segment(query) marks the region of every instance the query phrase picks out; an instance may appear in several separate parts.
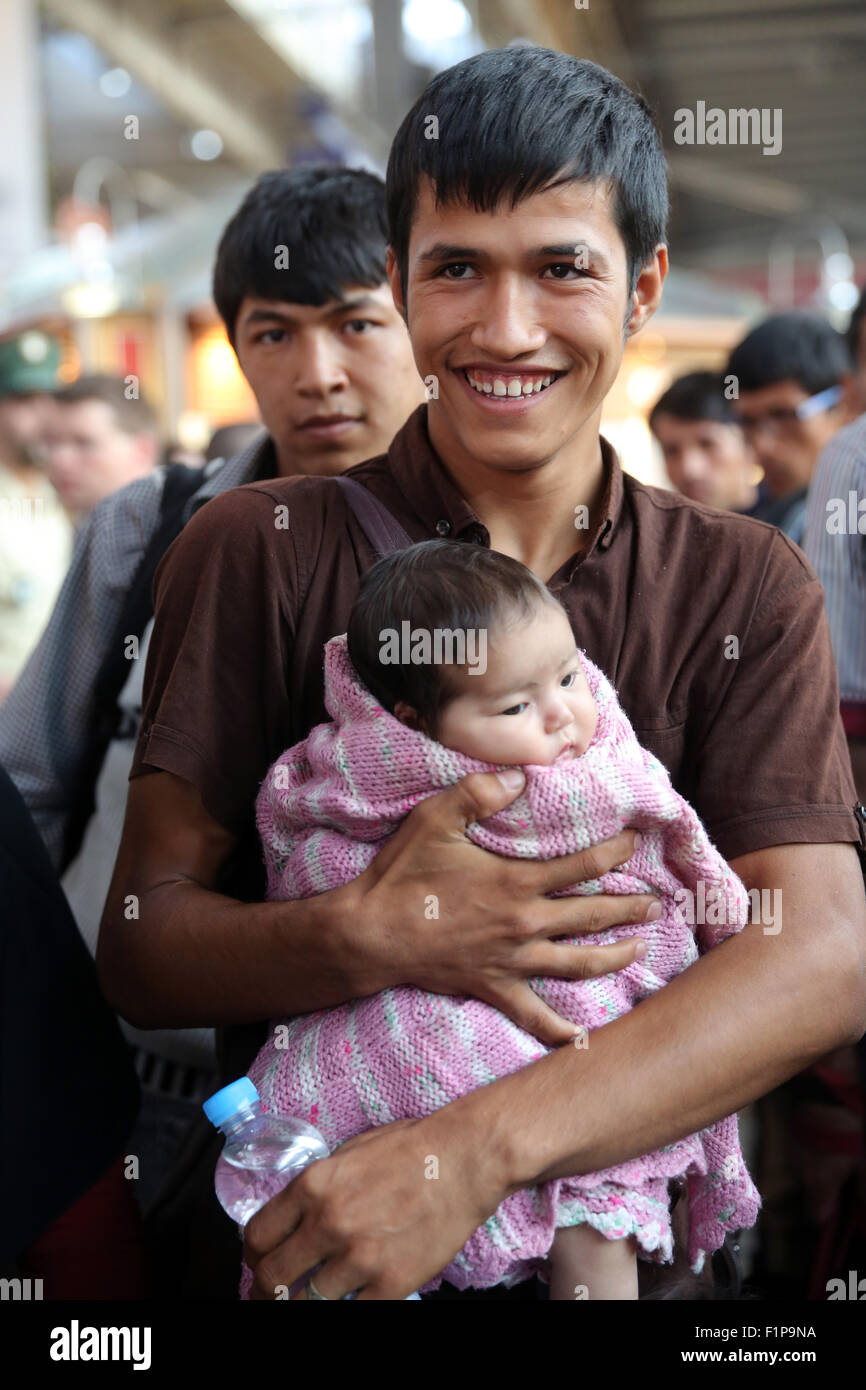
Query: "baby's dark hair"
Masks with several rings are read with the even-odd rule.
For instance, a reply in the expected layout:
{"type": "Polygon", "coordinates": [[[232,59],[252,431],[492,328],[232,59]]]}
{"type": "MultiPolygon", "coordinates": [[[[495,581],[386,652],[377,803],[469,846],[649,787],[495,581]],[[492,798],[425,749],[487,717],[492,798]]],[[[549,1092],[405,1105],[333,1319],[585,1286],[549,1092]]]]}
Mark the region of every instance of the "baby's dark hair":
{"type": "MultiPolygon", "coordinates": [[[[458,691],[452,674],[462,667],[442,662],[398,664],[383,658],[390,631],[399,639],[406,621],[410,632],[489,633],[494,627],[531,616],[541,602],[557,603],[542,582],[520,562],[478,544],[449,540],[434,540],[418,543],[379,560],[365,575],[347,627],[348,655],[360,678],[382,706],[391,713],[401,699],[416,712],[421,727],[433,736],[442,709],[458,691]]],[[[447,634],[442,647],[451,645],[447,634]]]]}

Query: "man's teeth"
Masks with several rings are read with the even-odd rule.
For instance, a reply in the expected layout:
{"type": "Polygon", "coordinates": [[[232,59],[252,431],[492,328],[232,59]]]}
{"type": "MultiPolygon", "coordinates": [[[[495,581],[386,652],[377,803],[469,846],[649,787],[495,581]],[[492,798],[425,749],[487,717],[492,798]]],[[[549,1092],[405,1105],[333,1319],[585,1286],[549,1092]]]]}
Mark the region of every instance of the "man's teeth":
{"type": "Polygon", "coordinates": [[[507,381],[501,378],[482,379],[465,372],[466,379],[473,388],[480,393],[503,397],[517,397],[537,393],[549,386],[555,378],[553,374],[540,378],[529,378],[511,377],[507,381]]]}

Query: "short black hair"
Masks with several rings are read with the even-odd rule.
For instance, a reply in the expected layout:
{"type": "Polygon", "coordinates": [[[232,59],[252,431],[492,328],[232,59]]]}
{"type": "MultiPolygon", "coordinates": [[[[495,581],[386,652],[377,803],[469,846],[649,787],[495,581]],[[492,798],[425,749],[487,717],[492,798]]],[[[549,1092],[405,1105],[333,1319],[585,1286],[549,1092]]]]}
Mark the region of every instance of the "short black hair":
{"type": "Polygon", "coordinates": [[[665,239],[669,204],[665,161],[658,127],[646,102],[606,69],[590,61],[531,45],[482,52],[436,75],[400,125],[391,148],[386,177],[389,238],[399,267],[405,298],[409,239],[421,180],[426,177],[432,182],[437,204],[465,199],[478,211],[492,211],[505,196],[513,206],[534,193],[570,180],[608,183],[612,189],[614,217],[626,248],[631,295],[641,268],[665,239]]]}
{"type": "Polygon", "coordinates": [[[146,397],[126,378],[109,374],[92,374],[80,377],[53,393],[53,401],[62,406],[70,406],[91,401],[99,401],[111,408],[118,428],[129,434],[147,433],[158,435],[158,424],[155,414],[146,397]]]}
{"type": "Polygon", "coordinates": [[[425,730],[433,734],[439,715],[457,690],[447,664],[391,664],[379,659],[386,630],[401,632],[401,624],[407,620],[412,631],[488,632],[497,625],[522,616],[530,617],[540,602],[559,604],[543,583],[524,565],[510,557],[476,544],[444,539],[418,543],[380,559],[365,574],[348,622],[347,645],[349,657],[358,675],[383,708],[391,713],[400,699],[415,710],[425,730]]]}
{"type": "Polygon", "coordinates": [[[696,371],[677,378],[666,390],[653,406],[649,416],[650,429],[654,429],[654,421],[660,414],[666,414],[678,419],[688,421],[709,421],[734,426],[738,424],[731,402],[725,397],[723,376],[710,371],[696,371]]]}
{"type": "Polygon", "coordinates": [[[385,281],[387,246],[384,184],[378,176],[366,170],[319,165],[269,171],[259,178],[225,228],[219,243],[213,277],[213,297],[233,346],[239,306],[247,295],[317,307],[333,299],[342,300],[344,288],[352,286],[377,287],[385,281]]]}
{"type": "Polygon", "coordinates": [[[852,312],[846,333],[846,339],[853,366],[859,364],[861,350],[861,331],[863,323],[866,318],[866,286],[864,286],[857,303],[852,312]]]}
{"type": "Polygon", "coordinates": [[[839,383],[851,365],[845,339],[823,316],[807,311],[793,311],[769,317],[750,332],[732,352],[726,370],[727,374],[736,376],[739,392],[758,390],[786,380],[794,380],[810,395],[814,395],[839,383]]]}

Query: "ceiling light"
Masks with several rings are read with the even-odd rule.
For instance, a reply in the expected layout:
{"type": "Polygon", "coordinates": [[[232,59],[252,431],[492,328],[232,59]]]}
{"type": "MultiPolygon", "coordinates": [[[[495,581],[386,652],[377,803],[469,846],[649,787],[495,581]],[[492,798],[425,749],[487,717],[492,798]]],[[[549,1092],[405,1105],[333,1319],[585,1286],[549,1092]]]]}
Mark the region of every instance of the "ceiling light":
{"type": "Polygon", "coordinates": [[[194,157],[202,161],[212,161],[219,157],[223,149],[223,140],[217,132],[207,129],[202,129],[195,132],[191,137],[190,144],[194,157]]]}
{"type": "Polygon", "coordinates": [[[118,67],[105,71],[99,79],[100,89],[104,95],[110,98],[120,98],[128,93],[132,84],[131,76],[124,68],[118,67]]]}
{"type": "Polygon", "coordinates": [[[438,0],[434,6],[427,0],[408,0],[403,9],[402,23],[405,31],[415,39],[431,42],[438,40],[456,38],[467,33],[471,27],[471,18],[465,6],[458,0],[438,0]]]}

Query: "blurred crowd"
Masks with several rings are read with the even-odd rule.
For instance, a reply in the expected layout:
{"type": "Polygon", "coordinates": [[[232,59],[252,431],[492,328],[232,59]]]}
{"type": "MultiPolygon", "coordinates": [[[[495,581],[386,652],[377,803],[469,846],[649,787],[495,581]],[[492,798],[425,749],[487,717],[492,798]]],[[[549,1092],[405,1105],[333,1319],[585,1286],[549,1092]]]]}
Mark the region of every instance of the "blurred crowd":
{"type": "Polygon", "coordinates": [[[240,449],[261,427],[243,424],[218,430],[201,456],[161,440],[156,413],[134,379],[108,374],[84,374],[69,384],[59,385],[60,344],[41,331],[31,330],[0,343],[0,703],[23,668],[47,622],[71,560],[75,534],[100,502],[131,482],[175,461],[196,468],[240,449]]]}

